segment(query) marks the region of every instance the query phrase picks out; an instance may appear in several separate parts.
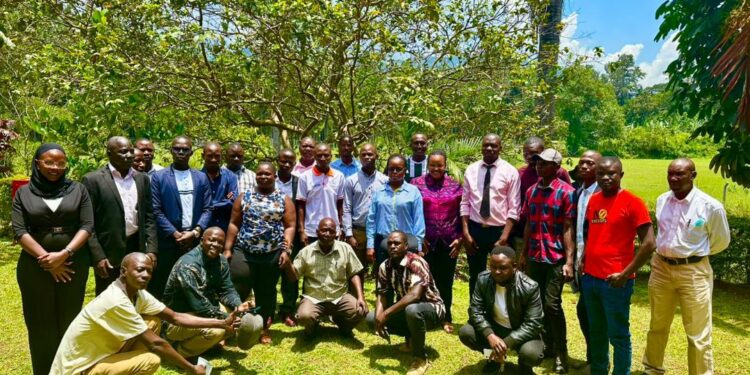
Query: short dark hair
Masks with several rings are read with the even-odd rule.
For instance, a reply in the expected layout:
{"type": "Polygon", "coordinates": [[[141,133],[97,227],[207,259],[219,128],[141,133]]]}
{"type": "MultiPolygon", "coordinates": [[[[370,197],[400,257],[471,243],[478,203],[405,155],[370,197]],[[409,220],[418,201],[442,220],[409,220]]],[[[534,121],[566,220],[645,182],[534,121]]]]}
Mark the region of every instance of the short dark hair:
{"type": "Polygon", "coordinates": [[[403,155],[399,154],[393,154],[389,156],[386,163],[386,167],[388,167],[393,159],[400,159],[406,163],[406,159],[403,155]]]}
{"type": "Polygon", "coordinates": [[[403,240],[404,240],[408,247],[408,236],[404,231],[398,230],[393,230],[388,236],[395,234],[399,234],[403,240]]]}
{"type": "Polygon", "coordinates": [[[262,166],[266,166],[270,168],[274,173],[276,170],[275,164],[271,161],[267,160],[263,160],[259,162],[256,167],[256,171],[262,166]]]}
{"type": "Polygon", "coordinates": [[[429,154],[428,159],[434,156],[441,156],[443,157],[445,162],[447,163],[447,155],[445,151],[441,149],[438,149],[433,151],[429,154]]]}
{"type": "Polygon", "coordinates": [[[499,246],[494,247],[491,252],[491,255],[504,255],[510,259],[515,260],[516,254],[514,250],[511,247],[499,245],[499,246]]]}

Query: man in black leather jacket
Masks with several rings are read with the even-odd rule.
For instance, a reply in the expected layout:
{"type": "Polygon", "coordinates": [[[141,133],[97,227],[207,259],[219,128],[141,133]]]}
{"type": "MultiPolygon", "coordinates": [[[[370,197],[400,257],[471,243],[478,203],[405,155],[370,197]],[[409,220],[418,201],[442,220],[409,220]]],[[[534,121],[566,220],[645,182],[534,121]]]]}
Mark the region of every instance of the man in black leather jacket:
{"type": "Polygon", "coordinates": [[[468,347],[477,351],[491,350],[490,359],[481,371],[485,373],[497,373],[509,350],[514,350],[518,352],[519,374],[533,374],[532,368],[542,363],[544,346],[540,336],[543,325],[543,311],[538,284],[521,272],[517,272],[514,249],[504,246],[496,246],[491,253],[489,270],[479,274],[476,286],[469,307],[469,324],[464,325],[459,332],[460,341],[468,347]]]}

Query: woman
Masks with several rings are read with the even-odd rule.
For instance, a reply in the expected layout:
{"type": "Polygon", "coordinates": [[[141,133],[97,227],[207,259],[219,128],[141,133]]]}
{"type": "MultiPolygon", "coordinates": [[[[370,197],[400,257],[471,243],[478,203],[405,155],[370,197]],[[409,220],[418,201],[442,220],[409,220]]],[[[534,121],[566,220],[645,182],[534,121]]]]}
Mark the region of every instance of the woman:
{"type": "Polygon", "coordinates": [[[40,146],[33,157],[31,182],[19,189],[13,202],[12,223],[16,239],[23,249],[17,263],[17,280],[21,293],[24,317],[28,332],[30,351],[34,375],[48,374],[59,344],[68,326],[81,310],[90,264],[90,255],[86,242],[93,230],[93,209],[87,192],[83,185],[66,178],[67,159],[64,151],[59,145],[48,143],[40,146]]]}
{"type": "Polygon", "coordinates": [[[452,299],[452,290],[457,258],[462,242],[462,226],[460,216],[460,205],[462,198],[462,185],[446,174],[447,155],[442,151],[433,151],[428,158],[428,174],[414,179],[410,182],[420,190],[423,199],[426,230],[425,242],[426,252],[425,258],[429,265],[438,289],[446,307],[445,321],[443,323],[443,328],[448,334],[453,332],[451,309],[452,299]]]}
{"type": "Polygon", "coordinates": [[[379,266],[388,256],[386,249],[381,245],[384,239],[394,230],[401,230],[409,235],[409,248],[421,250],[425,232],[425,225],[423,213],[423,204],[421,195],[416,187],[405,182],[406,160],[402,155],[393,155],[388,158],[386,170],[389,182],[373,194],[371,206],[367,218],[366,226],[368,262],[374,263],[374,273],[376,274],[379,266]]]}
{"type": "Polygon", "coordinates": [[[250,293],[254,291],[255,301],[264,320],[264,328],[262,332],[260,342],[264,344],[271,344],[269,329],[276,306],[276,287],[280,274],[280,270],[290,262],[291,245],[294,238],[296,217],[294,204],[291,199],[275,189],[276,171],[274,165],[269,162],[261,162],[256,169],[256,190],[243,192],[241,199],[236,200],[233,207],[224,250],[224,255],[231,260],[230,266],[233,283],[242,300],[246,300],[250,293]]]}

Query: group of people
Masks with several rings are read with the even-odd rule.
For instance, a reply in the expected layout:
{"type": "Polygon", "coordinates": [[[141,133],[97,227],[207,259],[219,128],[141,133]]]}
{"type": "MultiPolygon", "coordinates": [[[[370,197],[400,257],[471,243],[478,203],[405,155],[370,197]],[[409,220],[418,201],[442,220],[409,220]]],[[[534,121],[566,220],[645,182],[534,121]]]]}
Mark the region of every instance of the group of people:
{"type": "Polygon", "coordinates": [[[383,174],[378,169],[378,149],[373,143],[360,145],[357,160],[352,137],[339,138],[337,161],[330,146],[308,137],[299,140],[299,161],[293,149],[281,149],[275,160],[260,161],[253,172],[245,167],[243,145],[208,142],[202,147],[203,169],[189,168],[194,149],[191,138],[179,135],[171,144],[172,164],[164,168],[153,163],[154,143],[114,136],[106,142],[108,165],[86,175],[80,184],[66,177],[67,158],[61,146],[45,143],[35,153],[30,183],[18,190],[13,203],[13,228],[22,250],[17,270],[34,374],[115,374],[155,372],[164,358],[190,373],[205,373],[195,358],[234,341],[242,349],[271,342],[270,327],[276,314],[285,325],[304,327],[304,338],[313,339],[318,326],[328,318],[349,338],[362,320],[378,335],[390,341],[390,334],[406,337],[399,349],[414,356],[408,374],[423,374],[429,366],[425,344],[427,331],[437,327],[453,333],[453,282],[458,255],[464,248],[469,266],[470,319],[457,333],[463,345],[485,354],[484,373],[498,373],[509,351],[517,351],[519,373],[529,373],[546,358],[554,358],[555,373],[569,371],[566,324],[561,295],[568,281],[579,294],[577,316],[586,341],[586,361],[592,374],[629,374],[632,357],[628,316],[635,272],[651,258],[649,286],[651,322],[643,363],[647,373],[663,373],[664,351],[676,305],[680,305],[688,341],[688,367],[691,374],[712,373],[711,330],[712,271],[707,257],[728,247],[729,230],[723,205],[694,186],[695,166],[688,158],[674,159],[667,172],[670,189],[656,201],[657,236],[644,201],[619,186],[624,173],[620,160],[588,150],[580,156],[572,182],[559,153],[534,136],[522,146],[526,165],[518,169],[501,158],[501,137],[488,133],[481,142],[482,159],[468,166],[462,182],[447,173],[448,155],[439,150],[428,153],[429,140],[423,133],[411,136],[412,156],[389,155],[383,174]],[[82,308],[89,266],[94,268],[97,298],[82,308]],[[362,289],[369,272],[375,278],[376,304],[371,312],[362,289]],[[277,285],[281,279],[282,302],[277,310],[277,285]],[[609,344],[615,348],[613,366],[609,362],[609,344]]]}

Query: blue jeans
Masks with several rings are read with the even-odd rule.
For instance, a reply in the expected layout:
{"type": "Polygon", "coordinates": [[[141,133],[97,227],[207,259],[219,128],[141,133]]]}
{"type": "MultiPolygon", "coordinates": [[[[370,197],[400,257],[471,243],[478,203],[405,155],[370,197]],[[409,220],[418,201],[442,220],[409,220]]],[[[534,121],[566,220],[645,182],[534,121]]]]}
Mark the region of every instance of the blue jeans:
{"type": "Polygon", "coordinates": [[[630,303],[633,292],[634,280],[630,279],[622,288],[613,288],[607,281],[583,274],[582,281],[582,291],[589,320],[591,375],[607,374],[609,365],[609,343],[614,347],[614,362],[613,375],[629,375],[632,358],[632,350],[629,327],[630,303]]]}

